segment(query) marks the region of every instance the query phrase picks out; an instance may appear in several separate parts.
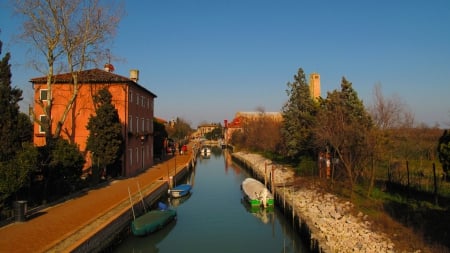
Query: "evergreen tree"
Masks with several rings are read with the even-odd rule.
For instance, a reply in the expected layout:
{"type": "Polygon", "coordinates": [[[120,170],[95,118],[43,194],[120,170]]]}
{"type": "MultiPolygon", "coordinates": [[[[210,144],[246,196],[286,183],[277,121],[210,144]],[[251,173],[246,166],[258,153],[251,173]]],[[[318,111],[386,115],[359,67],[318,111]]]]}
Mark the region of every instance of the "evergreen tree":
{"type": "Polygon", "coordinates": [[[326,99],[321,102],[321,109],[318,116],[318,124],[315,132],[318,147],[326,148],[333,153],[334,158],[339,158],[339,164],[343,167],[352,187],[364,168],[365,164],[370,158],[368,154],[370,149],[369,144],[370,140],[369,138],[372,127],[372,121],[362,102],[353,88],[351,83],[342,77],[341,88],[340,92],[336,90],[328,94],[326,99]]]}
{"type": "MultiPolygon", "coordinates": [[[[11,87],[11,78],[12,76],[9,63],[10,55],[11,54],[7,53],[0,62],[0,161],[6,161],[12,159],[16,153],[21,147],[18,128],[19,114],[19,103],[22,99],[22,90],[11,87]]],[[[1,51],[1,42],[0,44],[0,53],[1,51]]]]}
{"type": "Polygon", "coordinates": [[[94,102],[96,105],[96,115],[89,118],[87,128],[90,132],[87,142],[87,149],[93,153],[93,162],[106,173],[111,175],[116,173],[118,168],[113,168],[118,163],[123,152],[123,143],[122,128],[116,108],[112,105],[112,96],[106,88],[99,91],[94,97],[94,102]]]}
{"type": "Polygon", "coordinates": [[[154,137],[153,141],[154,153],[154,157],[158,157],[161,159],[163,158],[163,154],[165,154],[164,147],[164,141],[168,136],[168,134],[165,128],[165,124],[158,122],[154,117],[153,122],[154,137]]]}
{"type": "Polygon", "coordinates": [[[313,139],[314,134],[313,133],[316,122],[317,106],[310,94],[310,90],[306,80],[304,72],[302,68],[300,68],[292,83],[288,82],[287,84],[288,88],[286,91],[289,99],[283,107],[282,112],[283,116],[282,135],[285,141],[287,150],[286,151],[287,156],[294,160],[299,160],[301,156],[311,156],[314,150],[313,139]]]}
{"type": "Polygon", "coordinates": [[[450,178],[449,174],[450,170],[450,133],[448,130],[444,130],[444,131],[443,135],[439,138],[438,147],[438,155],[440,163],[441,163],[444,175],[448,181],[450,178]]]}

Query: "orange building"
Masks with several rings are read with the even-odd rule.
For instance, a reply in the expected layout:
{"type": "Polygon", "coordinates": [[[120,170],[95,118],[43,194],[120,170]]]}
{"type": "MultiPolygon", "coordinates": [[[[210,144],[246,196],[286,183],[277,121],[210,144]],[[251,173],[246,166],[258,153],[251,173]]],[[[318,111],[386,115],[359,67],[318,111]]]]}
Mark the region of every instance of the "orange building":
{"type": "MultiPolygon", "coordinates": [[[[85,169],[91,167],[92,163],[90,153],[85,149],[89,132],[87,128],[89,117],[95,114],[93,97],[100,89],[107,88],[112,96],[112,102],[117,110],[122,127],[125,148],[122,160],[122,176],[132,176],[153,165],[153,134],[154,100],[157,96],[138,83],[138,70],[130,70],[130,78],[99,69],[84,70],[78,74],[79,92],[72,106],[69,110],[60,135],[72,143],[76,143],[86,159],[85,169]]],[[[50,97],[52,98],[51,121],[52,134],[56,127],[73,94],[73,85],[71,72],[54,76],[51,93],[47,90],[47,77],[39,77],[31,79],[34,92],[34,115],[39,121],[47,120],[41,104],[48,103],[50,97]]],[[[45,146],[45,134],[41,126],[35,122],[34,127],[34,143],[38,146],[45,146]]]]}

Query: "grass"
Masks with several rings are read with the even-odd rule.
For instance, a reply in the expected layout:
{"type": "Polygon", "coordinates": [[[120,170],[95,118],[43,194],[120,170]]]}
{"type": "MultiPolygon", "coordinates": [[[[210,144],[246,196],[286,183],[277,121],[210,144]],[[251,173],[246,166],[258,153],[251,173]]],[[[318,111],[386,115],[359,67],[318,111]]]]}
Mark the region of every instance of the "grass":
{"type": "Polygon", "coordinates": [[[406,195],[405,192],[397,192],[385,190],[379,184],[373,190],[369,198],[367,195],[367,187],[363,185],[357,185],[352,193],[345,184],[336,183],[331,187],[329,182],[323,181],[322,183],[327,185],[327,189],[345,199],[351,200],[355,207],[355,212],[361,212],[365,214],[373,221],[372,223],[375,230],[380,231],[390,236],[395,243],[397,251],[404,252],[413,252],[418,249],[423,250],[420,252],[450,252],[450,235],[448,229],[450,222],[450,211],[447,205],[448,201],[444,201],[445,205],[435,205],[433,201],[422,199],[415,199],[413,195],[406,195]]]}

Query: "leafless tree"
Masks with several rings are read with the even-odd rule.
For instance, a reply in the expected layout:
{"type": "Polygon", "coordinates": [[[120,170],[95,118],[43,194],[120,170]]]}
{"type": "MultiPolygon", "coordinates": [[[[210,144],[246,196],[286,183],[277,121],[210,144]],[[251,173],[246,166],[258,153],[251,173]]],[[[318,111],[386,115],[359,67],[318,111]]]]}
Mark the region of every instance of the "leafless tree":
{"type": "Polygon", "coordinates": [[[382,93],[381,84],[374,85],[373,96],[373,104],[369,107],[369,111],[371,115],[373,121],[375,125],[381,129],[388,129],[402,127],[412,127],[414,123],[414,115],[412,112],[404,102],[402,102],[401,98],[396,95],[386,98],[382,93]]]}
{"type": "Polygon", "coordinates": [[[41,101],[36,101],[38,105],[42,107],[47,119],[44,123],[35,117],[46,133],[46,140],[60,136],[62,126],[77,97],[80,86],[77,73],[84,70],[87,65],[97,63],[95,59],[103,59],[99,57],[104,51],[101,46],[113,36],[122,15],[121,8],[109,1],[103,4],[100,0],[12,0],[17,13],[24,17],[21,38],[30,43],[43,56],[45,64],[37,68],[47,76],[47,88],[49,100],[45,102],[41,101]],[[60,63],[64,69],[72,74],[72,95],[65,106],[64,114],[58,119],[53,119],[51,114],[52,108],[52,90],[54,82],[55,69],[60,63]],[[50,132],[53,120],[57,121],[55,132],[50,132]]]}

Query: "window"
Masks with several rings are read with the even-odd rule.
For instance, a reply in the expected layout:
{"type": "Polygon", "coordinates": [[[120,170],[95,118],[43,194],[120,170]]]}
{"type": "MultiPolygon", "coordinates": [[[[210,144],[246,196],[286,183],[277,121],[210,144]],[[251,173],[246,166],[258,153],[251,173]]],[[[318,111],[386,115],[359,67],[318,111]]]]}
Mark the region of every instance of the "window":
{"type": "Polygon", "coordinates": [[[145,129],[145,122],[143,117],[141,120],[141,122],[142,126],[141,124],[142,129],[141,129],[144,133],[145,129]]]}
{"type": "Polygon", "coordinates": [[[40,100],[43,101],[47,101],[48,99],[48,90],[46,89],[41,89],[40,92],[40,100]]]}
{"type": "Polygon", "coordinates": [[[130,91],[129,96],[130,103],[134,102],[133,101],[133,93],[134,92],[130,91]]]}
{"type": "Polygon", "coordinates": [[[129,115],[129,123],[128,121],[129,127],[128,128],[129,132],[132,132],[132,121],[133,119],[131,115],[129,115]]]}
{"type": "Polygon", "coordinates": [[[139,132],[139,117],[136,117],[136,132],[139,132]]]}
{"type": "Polygon", "coordinates": [[[136,148],[136,163],[139,163],[139,148],[136,148]]]}
{"type": "Polygon", "coordinates": [[[147,101],[147,108],[151,109],[150,108],[150,98],[148,98],[147,101]]]}
{"type": "Polygon", "coordinates": [[[139,105],[139,94],[136,94],[136,104],[139,105]]]}
{"type": "Polygon", "coordinates": [[[150,131],[150,119],[147,119],[147,129],[146,129],[149,133],[150,131]]]}
{"type": "Polygon", "coordinates": [[[134,164],[131,162],[133,161],[132,156],[133,155],[132,152],[132,148],[129,148],[129,151],[130,165],[134,164]]]}
{"type": "Polygon", "coordinates": [[[141,106],[145,107],[144,106],[144,99],[145,99],[143,95],[141,98],[141,106]]]}
{"type": "Polygon", "coordinates": [[[39,126],[39,133],[45,133],[45,131],[43,127],[41,126],[44,124],[48,124],[47,116],[45,115],[40,115],[40,120],[41,124],[39,126]]]}

